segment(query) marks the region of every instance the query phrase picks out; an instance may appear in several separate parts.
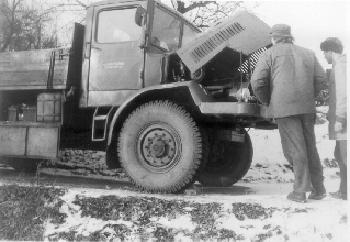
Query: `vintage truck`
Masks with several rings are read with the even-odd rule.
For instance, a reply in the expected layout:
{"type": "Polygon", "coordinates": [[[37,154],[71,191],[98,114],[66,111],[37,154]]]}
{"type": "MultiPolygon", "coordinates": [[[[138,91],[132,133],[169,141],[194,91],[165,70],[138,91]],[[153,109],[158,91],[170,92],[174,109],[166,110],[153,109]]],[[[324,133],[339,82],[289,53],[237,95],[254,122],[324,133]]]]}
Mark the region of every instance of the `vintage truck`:
{"type": "Polygon", "coordinates": [[[276,129],[269,115],[268,108],[260,104],[249,90],[249,78],[260,53],[270,46],[269,26],[247,11],[240,11],[228,20],[220,23],[203,33],[179,13],[154,0],[109,0],[95,3],[88,7],[85,26],[76,23],[71,48],[62,48],[0,53],[0,159],[17,168],[32,168],[38,161],[59,159],[59,149],[66,146],[102,149],[106,151],[106,163],[111,168],[122,167],[135,185],[145,190],[157,192],[179,192],[197,180],[204,186],[231,186],[246,174],[251,164],[253,150],[247,128],[276,129]],[[90,131],[89,137],[78,134],[90,131]]]}

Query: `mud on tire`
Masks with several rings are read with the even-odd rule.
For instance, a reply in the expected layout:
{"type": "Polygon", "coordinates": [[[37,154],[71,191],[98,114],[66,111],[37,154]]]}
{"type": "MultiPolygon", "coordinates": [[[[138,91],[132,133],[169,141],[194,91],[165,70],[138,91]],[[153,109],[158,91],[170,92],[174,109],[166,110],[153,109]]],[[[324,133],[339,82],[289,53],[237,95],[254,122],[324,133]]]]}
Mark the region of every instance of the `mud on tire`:
{"type": "Polygon", "coordinates": [[[122,166],[126,173],[137,186],[145,190],[155,192],[177,192],[192,183],[195,175],[200,165],[202,157],[202,138],[198,126],[188,112],[178,105],[169,101],[154,101],[142,105],[130,114],[124,124],[118,139],[118,156],[122,166]]]}

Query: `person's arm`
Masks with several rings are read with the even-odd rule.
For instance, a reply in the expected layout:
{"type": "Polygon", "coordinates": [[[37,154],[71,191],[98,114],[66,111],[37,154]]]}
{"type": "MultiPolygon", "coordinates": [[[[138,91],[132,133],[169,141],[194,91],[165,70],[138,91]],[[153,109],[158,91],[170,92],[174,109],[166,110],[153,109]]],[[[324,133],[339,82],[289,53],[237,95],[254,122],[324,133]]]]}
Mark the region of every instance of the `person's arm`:
{"type": "Polygon", "coordinates": [[[336,121],[341,123],[344,127],[346,123],[347,101],[347,94],[346,89],[347,91],[346,82],[346,56],[344,55],[345,56],[340,56],[337,60],[335,68],[335,77],[336,99],[336,121]]]}
{"type": "Polygon", "coordinates": [[[251,85],[253,92],[261,103],[268,105],[270,101],[270,69],[271,65],[268,60],[268,56],[265,51],[260,57],[258,61],[255,69],[252,75],[251,80],[251,85]]]}
{"type": "Polygon", "coordinates": [[[315,97],[317,97],[321,91],[327,89],[328,87],[327,79],[326,76],[325,71],[318,61],[315,55],[314,56],[314,64],[315,62],[314,71],[314,88],[315,94],[314,92],[315,97]]]}

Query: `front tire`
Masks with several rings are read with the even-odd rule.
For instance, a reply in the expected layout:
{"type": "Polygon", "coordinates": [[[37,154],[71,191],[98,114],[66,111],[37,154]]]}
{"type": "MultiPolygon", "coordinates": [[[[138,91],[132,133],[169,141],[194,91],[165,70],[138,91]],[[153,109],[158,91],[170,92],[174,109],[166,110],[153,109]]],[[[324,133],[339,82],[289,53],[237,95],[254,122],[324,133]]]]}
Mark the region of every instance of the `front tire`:
{"type": "Polygon", "coordinates": [[[177,192],[193,183],[193,179],[200,165],[202,157],[202,138],[198,126],[188,112],[181,107],[174,103],[169,101],[154,101],[142,105],[130,114],[124,124],[118,140],[118,156],[122,166],[126,173],[137,186],[145,190],[153,192],[177,192]]]}

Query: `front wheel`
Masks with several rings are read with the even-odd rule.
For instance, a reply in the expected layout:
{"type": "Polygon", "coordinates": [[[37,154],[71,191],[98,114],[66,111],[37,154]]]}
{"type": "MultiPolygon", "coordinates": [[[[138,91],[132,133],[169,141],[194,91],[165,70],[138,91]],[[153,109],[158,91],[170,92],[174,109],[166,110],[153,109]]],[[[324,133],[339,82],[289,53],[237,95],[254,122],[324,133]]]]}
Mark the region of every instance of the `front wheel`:
{"type": "Polygon", "coordinates": [[[118,156],[122,166],[126,173],[137,186],[143,189],[154,192],[177,192],[191,184],[196,173],[200,165],[202,157],[202,138],[199,129],[197,125],[188,112],[181,107],[174,103],[169,101],[154,101],[142,105],[130,114],[124,124],[118,140],[118,156]]]}

